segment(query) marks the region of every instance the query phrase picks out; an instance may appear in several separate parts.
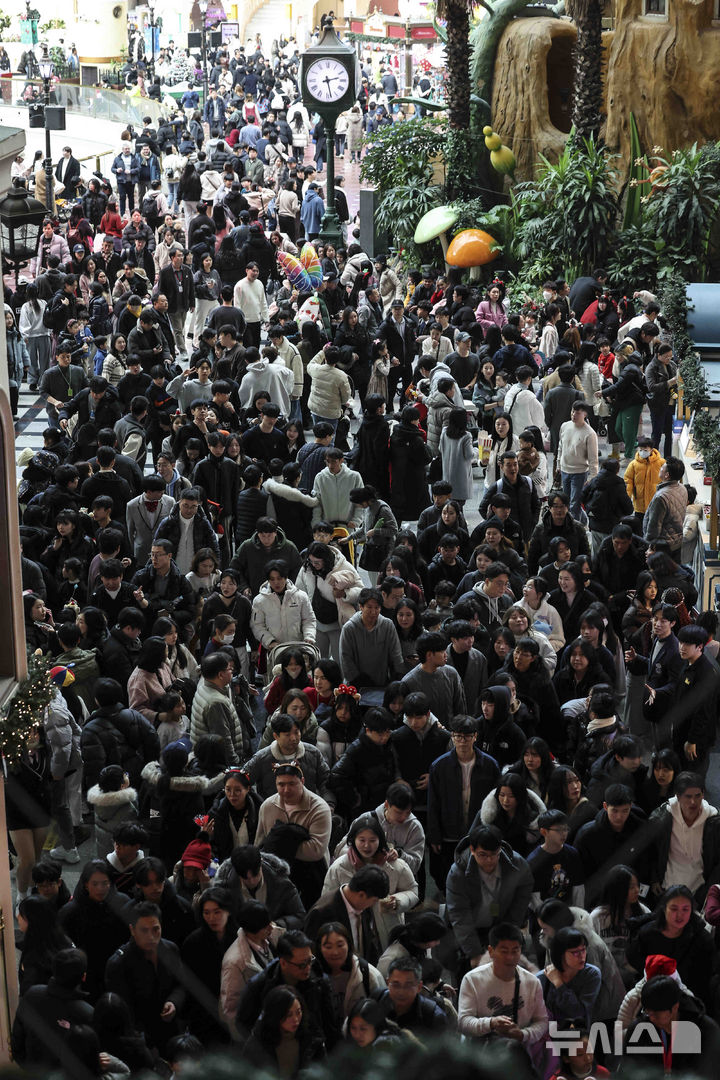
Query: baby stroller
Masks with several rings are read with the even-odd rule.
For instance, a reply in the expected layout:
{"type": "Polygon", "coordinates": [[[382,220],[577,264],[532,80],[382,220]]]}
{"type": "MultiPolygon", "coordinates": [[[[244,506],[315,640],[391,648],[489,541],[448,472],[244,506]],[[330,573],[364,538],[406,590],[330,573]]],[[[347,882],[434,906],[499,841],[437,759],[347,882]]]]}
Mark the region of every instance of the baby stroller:
{"type": "Polygon", "coordinates": [[[268,686],[279,672],[279,666],[280,658],[285,651],[289,649],[297,650],[303,654],[308,672],[308,685],[312,684],[312,672],[315,665],[320,659],[320,650],[315,646],[303,641],[290,641],[275,645],[267,654],[266,670],[264,674],[264,685],[268,686]]]}

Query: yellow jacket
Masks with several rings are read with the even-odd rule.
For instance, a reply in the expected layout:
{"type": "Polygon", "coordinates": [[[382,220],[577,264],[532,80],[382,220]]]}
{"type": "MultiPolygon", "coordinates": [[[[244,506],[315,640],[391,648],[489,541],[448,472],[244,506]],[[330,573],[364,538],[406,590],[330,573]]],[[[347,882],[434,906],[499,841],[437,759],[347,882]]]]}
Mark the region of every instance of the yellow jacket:
{"type": "Polygon", "coordinates": [[[658,485],[660,470],[665,460],[659,453],[658,449],[652,448],[648,459],[640,458],[638,450],[633,459],[627,466],[624,477],[627,492],[633,502],[635,512],[643,514],[648,507],[658,485]]]}

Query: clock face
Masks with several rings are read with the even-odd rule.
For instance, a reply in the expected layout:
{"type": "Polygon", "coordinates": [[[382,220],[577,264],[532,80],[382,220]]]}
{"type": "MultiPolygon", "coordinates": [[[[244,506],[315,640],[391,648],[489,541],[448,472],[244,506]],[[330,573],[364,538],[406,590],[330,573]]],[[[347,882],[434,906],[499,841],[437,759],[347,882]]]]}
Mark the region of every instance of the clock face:
{"type": "Polygon", "coordinates": [[[308,67],[306,75],[306,85],[309,92],[318,102],[325,103],[338,102],[346,93],[349,86],[349,76],[346,68],[340,61],[330,58],[324,58],[314,62],[308,67]]]}

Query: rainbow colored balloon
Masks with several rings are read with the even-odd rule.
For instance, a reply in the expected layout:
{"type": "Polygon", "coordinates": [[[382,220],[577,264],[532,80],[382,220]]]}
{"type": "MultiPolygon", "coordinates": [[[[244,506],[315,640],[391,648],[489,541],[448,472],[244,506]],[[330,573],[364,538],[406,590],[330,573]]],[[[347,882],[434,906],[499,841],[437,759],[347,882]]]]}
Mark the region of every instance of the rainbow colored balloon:
{"type": "Polygon", "coordinates": [[[277,261],[284,271],[293,288],[301,292],[310,292],[321,284],[323,276],[321,265],[315,249],[311,243],[305,243],[302,248],[299,259],[291,254],[283,251],[277,252],[277,261]]]}

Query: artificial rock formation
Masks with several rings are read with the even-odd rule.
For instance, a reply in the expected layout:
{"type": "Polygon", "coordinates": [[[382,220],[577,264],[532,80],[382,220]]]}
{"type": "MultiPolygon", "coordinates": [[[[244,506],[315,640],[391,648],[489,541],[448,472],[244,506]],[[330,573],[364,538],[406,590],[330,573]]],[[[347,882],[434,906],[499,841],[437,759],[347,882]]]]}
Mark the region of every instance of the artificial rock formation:
{"type": "Polygon", "coordinates": [[[611,148],[617,149],[626,161],[630,152],[629,113],[635,114],[644,151],[658,144],[668,151],[694,143],[720,139],[720,111],[717,106],[720,63],[720,25],[713,23],[714,0],[667,0],[667,19],[642,15],[644,0],[615,0],[615,31],[608,58],[606,141],[611,148]]]}
{"type": "Polygon", "coordinates": [[[564,146],[570,127],[571,104],[570,91],[572,72],[570,56],[576,37],[576,27],[567,19],[537,17],[515,19],[508,26],[501,39],[496,56],[492,98],[492,126],[515,153],[517,161],[516,177],[524,179],[530,178],[540,154],[556,161],[564,146]]]}

